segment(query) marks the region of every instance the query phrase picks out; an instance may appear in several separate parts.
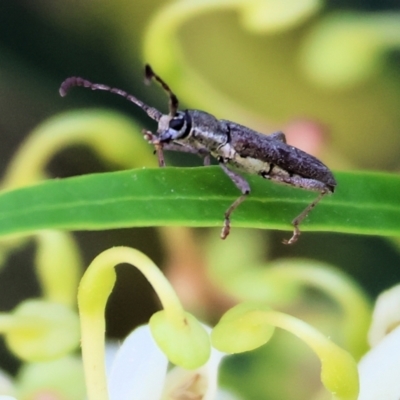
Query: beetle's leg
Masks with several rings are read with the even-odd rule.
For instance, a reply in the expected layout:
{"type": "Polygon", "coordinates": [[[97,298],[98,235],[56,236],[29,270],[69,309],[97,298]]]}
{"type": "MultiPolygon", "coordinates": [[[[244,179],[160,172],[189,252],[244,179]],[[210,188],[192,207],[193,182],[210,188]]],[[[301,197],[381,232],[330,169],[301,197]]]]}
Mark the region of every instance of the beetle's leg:
{"type": "Polygon", "coordinates": [[[294,229],[292,237],[288,240],[283,241],[284,244],[292,244],[296,242],[301,233],[299,227],[300,223],[306,218],[309,213],[322,198],[327,194],[333,192],[333,188],[320,181],[309,178],[305,178],[295,174],[291,175],[285,171],[279,170],[275,171],[274,167],[268,176],[263,176],[267,179],[271,179],[272,181],[281,183],[311,191],[319,192],[318,197],[303,210],[292,222],[294,229]]]}
{"type": "Polygon", "coordinates": [[[172,142],[170,143],[161,143],[156,135],[149,131],[143,129],[143,133],[145,140],[154,145],[156,153],[157,153],[160,167],[165,166],[165,161],[163,155],[163,150],[181,152],[195,154],[203,158],[204,164],[206,166],[210,165],[210,153],[205,149],[197,149],[193,147],[187,145],[177,144],[172,142]]]}
{"type": "Polygon", "coordinates": [[[224,217],[224,224],[221,233],[221,239],[225,239],[229,235],[230,231],[230,216],[235,209],[244,201],[250,192],[250,187],[247,181],[241,176],[226,167],[226,166],[223,162],[219,161],[219,164],[223,170],[233,182],[240,191],[241,191],[242,195],[233,202],[225,212],[224,217]]]}
{"type": "Polygon", "coordinates": [[[160,167],[165,167],[165,162],[163,150],[163,144],[160,142],[156,142],[158,143],[154,143],[155,151],[157,155],[159,166],[160,167]]]}
{"type": "Polygon", "coordinates": [[[159,140],[157,136],[155,135],[150,131],[146,130],[142,130],[144,137],[149,143],[153,144],[158,158],[159,167],[165,167],[165,161],[164,157],[163,150],[164,145],[159,140]]]}
{"type": "Polygon", "coordinates": [[[200,155],[203,157],[203,165],[206,166],[210,166],[211,162],[210,158],[210,154],[208,152],[200,155]]]}
{"type": "Polygon", "coordinates": [[[293,228],[294,226],[294,231],[292,237],[288,240],[283,240],[284,245],[285,244],[290,244],[288,245],[295,243],[298,239],[301,233],[299,227],[298,227],[302,221],[306,218],[309,213],[316,205],[328,192],[329,191],[323,190],[325,191],[321,191],[317,198],[304,209],[292,222],[293,228]]]}
{"type": "Polygon", "coordinates": [[[163,143],[163,149],[169,151],[183,152],[188,153],[195,154],[202,158],[203,158],[203,162],[204,166],[209,166],[210,164],[210,152],[205,149],[198,149],[187,145],[172,143],[163,143]]]}

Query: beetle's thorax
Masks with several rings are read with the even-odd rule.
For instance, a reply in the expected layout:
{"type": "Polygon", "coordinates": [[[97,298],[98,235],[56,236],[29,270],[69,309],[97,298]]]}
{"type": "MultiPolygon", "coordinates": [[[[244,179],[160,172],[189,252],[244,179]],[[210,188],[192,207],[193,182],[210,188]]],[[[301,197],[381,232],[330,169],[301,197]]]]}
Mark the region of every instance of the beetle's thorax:
{"type": "Polygon", "coordinates": [[[222,130],[219,121],[212,115],[202,111],[196,110],[186,110],[177,112],[175,118],[165,114],[160,118],[158,128],[158,135],[161,142],[172,142],[183,144],[187,144],[198,149],[207,149],[208,152],[215,153],[228,142],[228,134],[222,130]]]}

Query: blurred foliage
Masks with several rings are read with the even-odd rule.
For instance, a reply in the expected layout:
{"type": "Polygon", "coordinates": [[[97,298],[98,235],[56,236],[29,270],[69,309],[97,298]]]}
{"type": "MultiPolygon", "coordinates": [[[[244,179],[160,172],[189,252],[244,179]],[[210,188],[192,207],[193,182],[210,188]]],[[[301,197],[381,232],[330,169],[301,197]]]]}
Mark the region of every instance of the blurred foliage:
{"type": "MultiPolygon", "coordinates": [[[[288,142],[317,156],[334,169],[369,169],[398,172],[400,165],[400,113],[400,7],[397,0],[278,2],[272,10],[268,1],[212,0],[151,1],[137,0],[67,2],[40,0],[33,2],[17,0],[0,3],[0,103],[1,161],[4,172],[24,138],[46,120],[65,110],[76,109],[76,117],[84,119],[94,115],[86,109],[96,107],[95,112],[112,119],[114,114],[99,109],[118,109],[129,116],[124,129],[135,139],[120,142],[111,126],[90,121],[89,139],[68,140],[68,131],[63,146],[54,148],[50,139],[47,147],[36,154],[46,153],[45,163],[39,157],[36,164],[27,167],[35,180],[42,176],[63,177],[154,163],[150,147],[145,145],[135,125],[154,129],[154,124],[134,105],[110,94],[76,90],[63,100],[58,95],[59,84],[68,76],[77,75],[125,89],[143,101],[164,111],[167,107],[166,95],[157,87],[143,86],[143,64],[148,61],[171,86],[185,107],[199,108],[266,133],[280,129],[287,134],[288,142]],[[96,132],[100,132],[125,149],[126,154],[119,159],[94,146],[96,132]],[[129,159],[130,146],[141,146],[136,155],[129,159]]],[[[400,259],[397,242],[379,238],[321,233],[305,233],[294,248],[281,245],[281,239],[287,234],[239,230],[233,225],[232,237],[225,242],[217,240],[217,231],[169,230],[138,229],[98,232],[81,232],[76,235],[82,249],[84,266],[105,248],[115,245],[135,245],[164,267],[188,308],[200,313],[207,320],[215,320],[233,299],[215,291],[204,271],[207,259],[223,254],[226,265],[234,265],[239,253],[245,266],[256,260],[265,267],[265,260],[308,258],[334,265],[350,274],[372,296],[399,281],[398,267],[400,259]]],[[[317,370],[316,362],[283,335],[253,355],[241,355],[228,364],[222,378],[229,383],[248,372],[242,389],[249,399],[274,399],[281,395],[276,386],[259,384],[282,376],[285,398],[309,398],[309,390],[294,391],[317,370]]],[[[137,324],[147,320],[157,306],[144,279],[121,267],[118,271],[117,286],[108,305],[108,333],[121,338],[137,324]]],[[[2,310],[11,309],[24,298],[38,296],[39,288],[32,273],[33,247],[26,244],[18,254],[10,250],[19,243],[1,243],[0,252],[8,262],[0,280],[0,306],[2,310]]],[[[309,289],[288,309],[305,317],[327,332],[338,330],[340,315],[332,301],[309,289]]],[[[200,159],[172,153],[166,161],[175,165],[201,165],[200,159]]],[[[1,349],[0,356],[1,366],[15,372],[18,362],[1,349]]],[[[214,285],[222,285],[224,278],[219,277],[214,285]]]]}

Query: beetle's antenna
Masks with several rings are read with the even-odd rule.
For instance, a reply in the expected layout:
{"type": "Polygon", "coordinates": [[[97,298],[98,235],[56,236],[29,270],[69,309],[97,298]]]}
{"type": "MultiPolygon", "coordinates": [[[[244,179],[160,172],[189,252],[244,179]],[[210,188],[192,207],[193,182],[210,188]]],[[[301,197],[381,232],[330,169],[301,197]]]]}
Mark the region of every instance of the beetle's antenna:
{"type": "Polygon", "coordinates": [[[163,114],[156,109],[147,105],[132,95],[120,89],[111,87],[103,84],[96,84],[84,79],[80,77],[70,77],[63,81],[60,87],[59,92],[62,97],[66,96],[68,92],[72,87],[79,86],[91,89],[92,90],[99,90],[108,91],[114,93],[123,97],[132,102],[146,112],[149,117],[158,122],[163,114]]]}
{"type": "Polygon", "coordinates": [[[168,85],[156,74],[155,73],[149,64],[145,64],[145,79],[146,83],[149,83],[153,78],[158,82],[160,83],[162,87],[167,93],[169,97],[169,115],[173,118],[176,114],[179,106],[179,102],[177,97],[172,91],[168,85]]]}

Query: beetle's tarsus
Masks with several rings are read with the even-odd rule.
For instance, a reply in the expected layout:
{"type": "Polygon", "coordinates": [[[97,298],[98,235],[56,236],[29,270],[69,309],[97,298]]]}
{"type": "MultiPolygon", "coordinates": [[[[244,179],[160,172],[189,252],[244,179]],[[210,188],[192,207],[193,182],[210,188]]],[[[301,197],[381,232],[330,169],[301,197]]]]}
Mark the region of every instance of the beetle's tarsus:
{"type": "Polygon", "coordinates": [[[287,245],[291,245],[297,242],[298,239],[301,233],[301,232],[297,225],[294,225],[294,229],[292,237],[289,240],[285,239],[282,242],[282,243],[287,245]]]}
{"type": "Polygon", "coordinates": [[[225,217],[223,228],[222,228],[220,236],[222,240],[226,239],[230,232],[230,219],[227,217],[225,217]]]}

